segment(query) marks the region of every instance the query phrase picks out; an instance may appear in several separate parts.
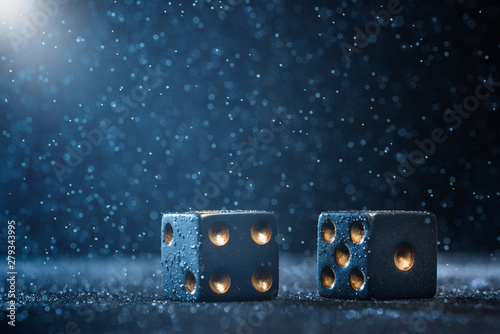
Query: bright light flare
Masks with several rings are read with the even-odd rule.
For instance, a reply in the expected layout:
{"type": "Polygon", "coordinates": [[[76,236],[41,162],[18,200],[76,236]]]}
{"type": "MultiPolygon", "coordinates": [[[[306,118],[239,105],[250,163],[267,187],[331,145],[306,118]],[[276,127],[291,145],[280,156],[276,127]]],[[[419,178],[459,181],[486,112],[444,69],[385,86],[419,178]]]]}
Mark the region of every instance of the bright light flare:
{"type": "Polygon", "coordinates": [[[34,7],[34,1],[26,0],[0,0],[0,21],[1,25],[8,25],[9,27],[15,25],[19,21],[20,17],[24,15],[34,7]]]}

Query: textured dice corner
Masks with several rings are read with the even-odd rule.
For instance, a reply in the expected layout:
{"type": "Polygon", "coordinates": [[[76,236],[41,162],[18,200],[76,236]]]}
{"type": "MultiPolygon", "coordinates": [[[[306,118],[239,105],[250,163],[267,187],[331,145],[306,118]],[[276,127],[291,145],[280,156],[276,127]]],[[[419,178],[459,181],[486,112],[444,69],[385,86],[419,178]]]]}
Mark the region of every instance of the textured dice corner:
{"type": "Polygon", "coordinates": [[[278,230],[276,217],[273,212],[253,211],[204,211],[200,212],[176,213],[165,214],[162,219],[161,230],[161,256],[163,293],[166,299],[181,301],[222,301],[267,300],[276,298],[278,290],[279,269],[278,245],[276,241],[278,230]]]}
{"type": "Polygon", "coordinates": [[[325,212],[320,215],[318,221],[318,293],[324,297],[352,299],[388,299],[429,298],[435,296],[437,273],[437,227],[435,215],[427,212],[409,211],[349,211],[345,212],[325,212]]]}

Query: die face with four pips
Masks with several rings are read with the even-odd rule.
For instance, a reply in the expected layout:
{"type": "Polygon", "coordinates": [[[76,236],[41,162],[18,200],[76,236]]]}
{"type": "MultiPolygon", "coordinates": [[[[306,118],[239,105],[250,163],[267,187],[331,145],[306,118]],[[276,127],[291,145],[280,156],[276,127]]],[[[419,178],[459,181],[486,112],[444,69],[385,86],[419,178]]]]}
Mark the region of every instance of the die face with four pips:
{"type": "Polygon", "coordinates": [[[165,298],[180,301],[222,301],[267,300],[275,298],[278,290],[279,268],[278,245],[275,240],[278,233],[276,217],[273,212],[255,211],[201,211],[196,212],[164,214],[162,221],[162,235],[161,246],[163,289],[165,298]]]}
{"type": "Polygon", "coordinates": [[[339,211],[339,212],[323,212],[318,219],[318,291],[321,296],[326,297],[352,299],[384,299],[425,298],[434,297],[436,290],[437,266],[437,227],[435,215],[427,212],[407,211],[339,211]]]}

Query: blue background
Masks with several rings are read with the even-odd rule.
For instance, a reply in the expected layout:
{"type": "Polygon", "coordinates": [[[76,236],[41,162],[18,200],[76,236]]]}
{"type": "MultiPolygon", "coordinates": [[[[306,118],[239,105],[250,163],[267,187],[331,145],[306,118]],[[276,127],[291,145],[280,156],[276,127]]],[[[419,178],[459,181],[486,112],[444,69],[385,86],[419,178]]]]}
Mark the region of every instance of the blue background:
{"type": "Polygon", "coordinates": [[[474,93],[480,75],[500,82],[499,63],[498,7],[467,1],[422,2],[401,0],[402,11],[348,61],[342,51],[341,43],[354,44],[355,26],[363,30],[373,18],[369,11],[385,10],[387,2],[349,1],[228,1],[224,2],[132,1],[72,1],[54,6],[52,2],[20,1],[16,8],[3,5],[0,23],[0,199],[5,241],[8,220],[17,220],[18,252],[24,255],[74,255],[87,257],[130,254],[148,258],[160,252],[160,223],[161,213],[194,209],[255,209],[276,211],[280,227],[279,242],[283,250],[314,252],[317,218],[321,211],[351,209],[399,209],[432,211],[438,216],[440,251],[496,251],[500,243],[499,143],[498,89],[452,132],[442,114],[474,93]],[[447,139],[391,191],[384,173],[398,173],[398,166],[418,147],[413,141],[428,139],[435,128],[446,129],[447,139]],[[227,163],[236,162],[240,173],[227,174],[227,163]],[[272,132],[271,123],[281,130],[272,132]]]}

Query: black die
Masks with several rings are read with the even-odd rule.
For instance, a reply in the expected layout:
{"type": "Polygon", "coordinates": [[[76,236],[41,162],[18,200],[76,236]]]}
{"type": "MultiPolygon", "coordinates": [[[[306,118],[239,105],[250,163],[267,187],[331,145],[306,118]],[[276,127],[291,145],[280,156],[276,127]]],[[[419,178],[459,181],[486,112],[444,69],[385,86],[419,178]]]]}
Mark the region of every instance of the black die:
{"type": "Polygon", "coordinates": [[[161,245],[163,288],[165,298],[172,300],[187,301],[221,301],[266,300],[275,298],[278,290],[279,268],[278,245],[275,241],[278,232],[276,217],[273,212],[253,211],[204,211],[202,212],[176,213],[164,214],[162,221],[162,236],[161,245]]]}
{"type": "Polygon", "coordinates": [[[405,211],[348,211],[344,212],[323,212],[318,219],[318,290],[320,295],[326,297],[356,299],[389,299],[434,297],[436,290],[437,268],[437,232],[435,215],[427,212],[405,211]]]}

